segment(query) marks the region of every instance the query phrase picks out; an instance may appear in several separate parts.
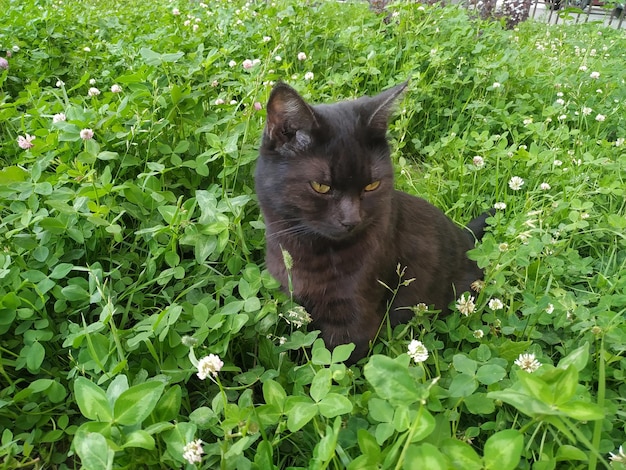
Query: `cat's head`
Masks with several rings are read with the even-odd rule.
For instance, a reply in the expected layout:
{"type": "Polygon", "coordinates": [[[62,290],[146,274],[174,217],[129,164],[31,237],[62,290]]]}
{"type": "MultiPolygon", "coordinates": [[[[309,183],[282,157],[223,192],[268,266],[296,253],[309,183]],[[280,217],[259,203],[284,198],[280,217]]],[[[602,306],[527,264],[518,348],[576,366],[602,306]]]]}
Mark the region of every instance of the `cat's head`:
{"type": "MultiPolygon", "coordinates": [[[[292,232],[335,240],[349,239],[390,212],[391,195],[393,190],[393,172],[386,135],[388,122],[394,103],[406,87],[405,83],[385,91],[378,95],[330,104],[311,106],[291,87],[282,83],[275,86],[267,103],[267,119],[256,174],[256,188],[260,203],[268,223],[286,223],[292,228],[292,232]]],[[[268,224],[268,232],[272,233],[272,227],[268,224]]]]}

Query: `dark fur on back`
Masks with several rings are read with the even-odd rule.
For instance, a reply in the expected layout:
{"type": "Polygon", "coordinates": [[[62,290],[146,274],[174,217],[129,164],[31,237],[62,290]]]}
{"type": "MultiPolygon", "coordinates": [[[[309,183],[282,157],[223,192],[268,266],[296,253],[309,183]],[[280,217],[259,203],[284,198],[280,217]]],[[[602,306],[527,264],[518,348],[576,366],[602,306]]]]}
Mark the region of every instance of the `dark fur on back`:
{"type": "Polygon", "coordinates": [[[403,279],[416,278],[408,285],[400,288],[390,310],[392,324],[408,321],[413,314],[409,307],[422,303],[447,312],[449,303],[459,294],[469,290],[472,282],[483,277],[481,271],[465,254],[482,235],[486,214],[467,225],[474,234],[458,227],[437,208],[422,199],[394,190],[392,165],[386,136],[388,121],[394,103],[407,85],[403,83],[376,96],[326,105],[309,106],[290,86],[279,84],[273,90],[267,105],[267,121],[256,171],[256,190],[266,224],[267,268],[287,290],[288,276],[281,249],[288,251],[294,260],[291,275],[294,298],[312,315],[314,328],[320,329],[329,350],[339,344],[355,342],[356,348],[350,360],[357,360],[367,354],[369,343],[375,337],[391,299],[391,292],[380,283],[393,287],[398,285],[397,265],[407,268],[403,279]]]}

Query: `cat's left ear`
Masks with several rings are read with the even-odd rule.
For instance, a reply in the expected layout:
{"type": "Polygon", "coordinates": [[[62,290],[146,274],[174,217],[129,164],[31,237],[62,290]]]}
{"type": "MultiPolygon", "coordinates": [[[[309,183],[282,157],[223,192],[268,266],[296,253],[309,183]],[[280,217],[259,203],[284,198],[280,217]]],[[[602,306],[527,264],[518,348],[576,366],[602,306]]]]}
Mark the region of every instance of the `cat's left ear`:
{"type": "Polygon", "coordinates": [[[381,93],[373,97],[368,105],[369,116],[367,122],[367,127],[372,129],[386,131],[390,116],[394,109],[394,105],[396,101],[403,93],[408,85],[408,80],[406,82],[384,91],[381,93]]]}

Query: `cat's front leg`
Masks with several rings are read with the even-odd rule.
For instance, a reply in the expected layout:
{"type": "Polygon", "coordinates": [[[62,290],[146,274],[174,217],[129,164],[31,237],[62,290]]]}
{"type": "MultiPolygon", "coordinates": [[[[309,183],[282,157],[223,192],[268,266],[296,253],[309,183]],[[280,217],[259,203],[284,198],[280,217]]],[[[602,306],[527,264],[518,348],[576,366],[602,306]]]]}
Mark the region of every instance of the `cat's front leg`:
{"type": "Polygon", "coordinates": [[[314,322],[310,325],[314,329],[319,329],[327,349],[331,351],[337,346],[342,344],[355,343],[355,348],[347,362],[348,365],[353,364],[368,354],[370,346],[370,342],[375,338],[378,332],[381,320],[378,316],[372,313],[367,314],[363,314],[363,310],[359,311],[348,307],[342,312],[335,309],[334,314],[332,318],[328,318],[328,315],[319,316],[313,314],[314,322]]]}

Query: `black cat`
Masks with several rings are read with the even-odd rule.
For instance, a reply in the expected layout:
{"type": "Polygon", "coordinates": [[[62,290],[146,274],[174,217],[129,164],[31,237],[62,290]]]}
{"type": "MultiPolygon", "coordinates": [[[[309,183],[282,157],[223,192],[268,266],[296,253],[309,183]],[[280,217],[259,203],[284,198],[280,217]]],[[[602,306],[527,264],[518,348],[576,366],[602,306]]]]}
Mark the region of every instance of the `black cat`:
{"type": "Polygon", "coordinates": [[[414,315],[408,307],[423,303],[447,313],[449,303],[462,293],[469,290],[471,283],[483,277],[483,273],[465,254],[482,236],[486,214],[467,225],[474,233],[458,227],[436,207],[421,199],[393,189],[393,169],[386,135],[389,117],[395,102],[407,85],[402,84],[373,97],[362,97],[356,100],[311,106],[291,87],[282,83],[275,86],[267,103],[267,120],[256,170],[256,190],[266,225],[267,265],[270,272],[288,289],[288,275],[281,250],[286,250],[294,260],[290,275],[294,299],[307,309],[313,319],[312,327],[320,330],[328,348],[351,342],[357,346],[350,360],[355,361],[367,354],[370,341],[375,338],[393,295],[381,282],[393,288],[398,285],[397,265],[407,268],[403,279],[415,278],[413,282],[400,288],[389,309],[391,324],[405,322],[414,315]]]}

